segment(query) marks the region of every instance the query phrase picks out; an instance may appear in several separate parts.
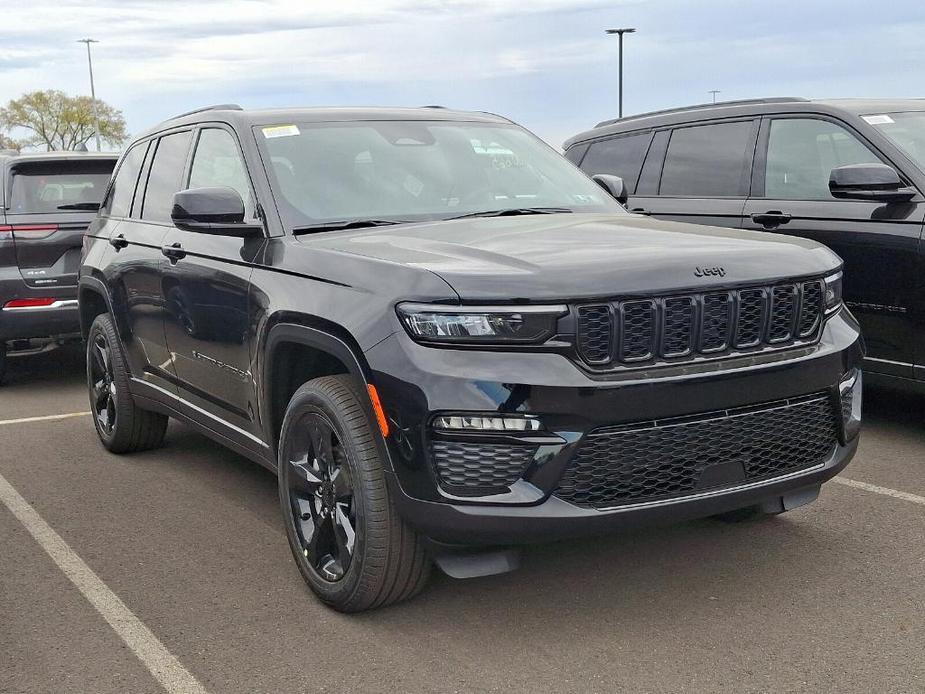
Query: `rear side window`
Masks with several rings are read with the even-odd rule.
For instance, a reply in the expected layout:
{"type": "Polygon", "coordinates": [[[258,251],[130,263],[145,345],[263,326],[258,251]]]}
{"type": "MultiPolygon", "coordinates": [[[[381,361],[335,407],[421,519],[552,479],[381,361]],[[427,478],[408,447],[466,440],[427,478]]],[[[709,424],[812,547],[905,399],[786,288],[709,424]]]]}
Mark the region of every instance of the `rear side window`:
{"type": "Polygon", "coordinates": [[[832,169],[839,166],[868,163],[880,163],[880,159],[851,133],[841,126],[826,120],[805,118],[774,119],[770,125],[765,173],[765,197],[794,200],[834,200],[829,191],[828,182],[832,169]]]}
{"type": "Polygon", "coordinates": [[[752,122],[736,122],[675,129],[671,135],[662,172],[659,195],[669,195],[710,197],[734,197],[747,195],[748,146],[751,139],[752,122]]]}
{"type": "Polygon", "coordinates": [[[169,222],[173,196],[180,188],[191,137],[191,131],[185,131],[164,136],[159,140],[148,177],[142,212],[142,218],[149,221],[169,222]]]}
{"type": "Polygon", "coordinates": [[[582,169],[590,175],[601,174],[612,174],[622,178],[629,192],[634,192],[639,175],[651,138],[651,133],[641,133],[598,142],[592,143],[582,163],[582,169]]]}
{"type": "Polygon", "coordinates": [[[8,214],[67,213],[92,211],[101,203],[115,164],[114,160],[88,160],[25,162],[16,165],[11,172],[11,190],[8,214]]]}
{"type": "Polygon", "coordinates": [[[148,144],[145,142],[134,145],[124,157],[113,182],[105,212],[116,217],[124,217],[129,216],[138,179],[148,144]]]}

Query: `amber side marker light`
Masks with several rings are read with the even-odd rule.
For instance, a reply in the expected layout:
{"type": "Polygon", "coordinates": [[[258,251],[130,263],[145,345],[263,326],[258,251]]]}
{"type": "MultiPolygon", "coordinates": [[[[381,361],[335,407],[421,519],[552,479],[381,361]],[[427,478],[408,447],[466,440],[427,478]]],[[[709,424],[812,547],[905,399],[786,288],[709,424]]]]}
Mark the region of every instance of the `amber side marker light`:
{"type": "Polygon", "coordinates": [[[377,420],[381,432],[383,437],[388,437],[389,431],[389,425],[377,391],[374,385],[370,384],[367,384],[367,389],[377,420]]]}

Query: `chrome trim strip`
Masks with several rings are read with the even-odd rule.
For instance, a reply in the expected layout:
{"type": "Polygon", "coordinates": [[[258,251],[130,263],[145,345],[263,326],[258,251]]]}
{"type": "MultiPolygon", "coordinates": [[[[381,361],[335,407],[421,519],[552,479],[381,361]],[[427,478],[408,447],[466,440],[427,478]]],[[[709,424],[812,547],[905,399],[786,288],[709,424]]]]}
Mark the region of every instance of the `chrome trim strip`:
{"type": "Polygon", "coordinates": [[[3,307],[2,311],[43,311],[78,306],[78,299],[72,299],[70,300],[59,300],[47,305],[37,306],[3,307]]]}

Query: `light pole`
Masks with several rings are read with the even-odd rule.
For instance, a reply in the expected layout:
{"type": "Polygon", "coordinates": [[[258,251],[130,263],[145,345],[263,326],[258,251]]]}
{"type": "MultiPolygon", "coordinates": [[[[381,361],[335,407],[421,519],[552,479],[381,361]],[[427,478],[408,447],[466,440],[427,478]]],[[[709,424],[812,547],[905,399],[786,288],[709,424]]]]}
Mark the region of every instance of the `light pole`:
{"type": "Polygon", "coordinates": [[[99,132],[100,127],[95,94],[95,90],[92,66],[92,62],[90,44],[99,42],[91,38],[85,38],[77,41],[77,42],[86,44],[88,61],[89,72],[91,92],[92,110],[95,126],[95,141],[97,151],[101,151],[99,132]]]}
{"type": "Polygon", "coordinates": [[[713,89],[715,90],[710,90],[707,92],[712,94],[712,101],[714,105],[716,102],[716,94],[720,93],[721,91],[722,90],[713,89]]]}
{"type": "Polygon", "coordinates": [[[619,38],[619,110],[618,115],[621,119],[623,115],[623,35],[626,33],[635,33],[636,28],[618,28],[605,30],[605,34],[617,34],[619,38]]]}

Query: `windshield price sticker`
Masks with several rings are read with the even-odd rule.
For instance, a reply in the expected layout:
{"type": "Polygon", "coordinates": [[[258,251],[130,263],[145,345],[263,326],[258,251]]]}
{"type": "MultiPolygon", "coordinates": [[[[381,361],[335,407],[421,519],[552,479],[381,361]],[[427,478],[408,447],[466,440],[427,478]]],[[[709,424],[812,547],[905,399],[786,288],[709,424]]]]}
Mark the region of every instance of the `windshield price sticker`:
{"type": "Polygon", "coordinates": [[[890,124],[895,122],[889,115],[883,114],[879,114],[877,115],[872,115],[862,116],[863,120],[865,120],[868,124],[873,125],[877,125],[890,124]]]}
{"type": "Polygon", "coordinates": [[[270,139],[280,137],[297,136],[300,134],[299,128],[294,125],[280,125],[278,126],[273,126],[263,127],[262,131],[266,139],[270,139]]]}

